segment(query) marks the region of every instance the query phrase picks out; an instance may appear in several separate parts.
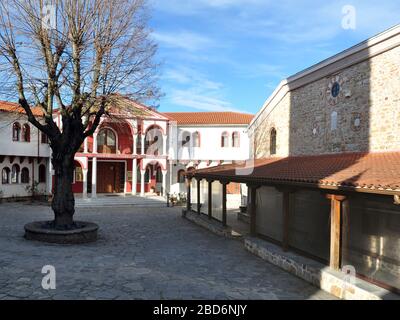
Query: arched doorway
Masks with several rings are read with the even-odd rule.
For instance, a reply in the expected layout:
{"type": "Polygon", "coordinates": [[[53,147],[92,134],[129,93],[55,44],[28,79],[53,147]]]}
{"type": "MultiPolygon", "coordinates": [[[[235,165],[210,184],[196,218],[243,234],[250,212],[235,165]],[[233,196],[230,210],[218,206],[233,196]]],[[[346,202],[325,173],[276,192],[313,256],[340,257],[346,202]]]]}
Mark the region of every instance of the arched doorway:
{"type": "MultiPolygon", "coordinates": [[[[162,195],[164,190],[163,189],[164,181],[163,168],[161,164],[156,161],[152,161],[152,162],[145,164],[144,183],[144,193],[151,193],[159,195],[162,195]]],[[[138,185],[141,189],[141,179],[142,177],[140,173],[139,166],[138,169],[138,185]]],[[[142,192],[139,188],[138,192],[142,192]]]]}

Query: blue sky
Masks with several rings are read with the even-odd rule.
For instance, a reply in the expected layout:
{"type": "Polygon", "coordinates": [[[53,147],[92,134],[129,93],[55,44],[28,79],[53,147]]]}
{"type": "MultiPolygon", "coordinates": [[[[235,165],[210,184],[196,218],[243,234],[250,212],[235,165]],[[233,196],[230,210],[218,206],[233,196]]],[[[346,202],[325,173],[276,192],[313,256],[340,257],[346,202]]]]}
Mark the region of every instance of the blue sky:
{"type": "Polygon", "coordinates": [[[158,58],[162,63],[160,85],[165,95],[160,102],[160,111],[236,111],[256,113],[281,80],[303,69],[364,40],[400,22],[400,0],[382,0],[378,1],[364,0],[355,1],[269,0],[150,0],[152,11],[151,26],[154,38],[159,44],[158,58]],[[344,5],[352,5],[356,10],[356,29],[342,29],[343,10],[344,5]]]}

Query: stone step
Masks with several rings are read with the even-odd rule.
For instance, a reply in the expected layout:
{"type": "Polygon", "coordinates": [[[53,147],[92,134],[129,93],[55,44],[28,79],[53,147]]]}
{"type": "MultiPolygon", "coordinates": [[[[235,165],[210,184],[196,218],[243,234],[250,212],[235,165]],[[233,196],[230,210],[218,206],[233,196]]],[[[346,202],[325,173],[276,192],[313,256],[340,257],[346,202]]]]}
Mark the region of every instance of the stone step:
{"type": "Polygon", "coordinates": [[[118,196],[114,197],[99,197],[95,199],[87,198],[89,199],[85,199],[77,198],[74,205],[78,208],[106,207],[131,206],[140,206],[159,207],[166,206],[166,200],[161,197],[135,197],[133,196],[129,197],[118,196]]]}

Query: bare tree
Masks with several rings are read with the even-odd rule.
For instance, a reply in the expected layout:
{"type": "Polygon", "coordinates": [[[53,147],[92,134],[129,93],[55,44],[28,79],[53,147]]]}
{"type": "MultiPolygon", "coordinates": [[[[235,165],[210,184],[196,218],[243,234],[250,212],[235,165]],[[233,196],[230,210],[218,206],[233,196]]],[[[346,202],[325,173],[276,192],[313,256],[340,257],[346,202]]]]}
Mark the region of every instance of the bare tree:
{"type": "Polygon", "coordinates": [[[7,0],[0,3],[0,85],[3,90],[17,94],[19,104],[24,108],[30,122],[48,136],[52,153],[52,163],[55,173],[54,196],[52,202],[52,208],[55,214],[54,227],[58,229],[69,229],[74,227],[73,219],[75,202],[72,187],[74,164],[74,157],[85,139],[93,134],[99,125],[101,118],[107,114],[110,106],[124,108],[124,104],[118,101],[129,92],[129,97],[139,101],[151,100],[160,96],[156,81],[157,66],[154,62],[156,47],[149,36],[146,0],[7,0]],[[54,111],[60,114],[62,121],[60,129],[53,119],[54,111]],[[32,111],[33,107],[43,110],[43,117],[35,117],[32,111]]]}

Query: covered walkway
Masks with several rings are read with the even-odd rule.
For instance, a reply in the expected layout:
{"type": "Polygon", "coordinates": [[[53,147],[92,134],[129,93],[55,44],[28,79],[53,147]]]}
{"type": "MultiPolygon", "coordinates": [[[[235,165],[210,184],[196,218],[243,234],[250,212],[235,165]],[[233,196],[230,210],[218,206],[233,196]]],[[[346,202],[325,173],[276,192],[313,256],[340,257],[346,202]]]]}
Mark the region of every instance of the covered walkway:
{"type": "Polygon", "coordinates": [[[348,153],[311,156],[295,156],[283,158],[268,158],[198,170],[187,174],[187,189],[188,199],[186,211],[200,212],[201,204],[191,203],[191,187],[193,178],[199,186],[203,178],[208,183],[208,219],[215,219],[216,213],[212,205],[213,195],[213,182],[220,182],[222,186],[222,226],[228,226],[228,211],[226,205],[226,187],[230,182],[245,183],[248,188],[247,213],[250,219],[249,232],[252,237],[258,237],[278,245],[285,251],[292,251],[315,260],[327,266],[334,271],[342,271],[343,267],[351,266],[356,276],[395,292],[400,292],[400,251],[397,245],[400,238],[399,229],[393,226],[400,224],[400,152],[381,152],[377,153],[348,153]]]}

